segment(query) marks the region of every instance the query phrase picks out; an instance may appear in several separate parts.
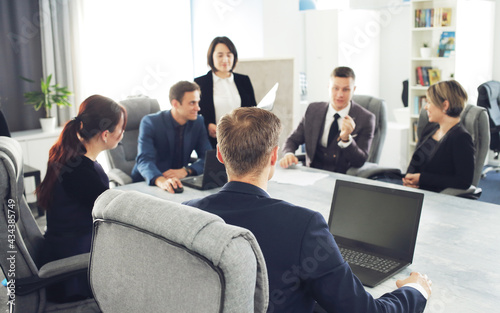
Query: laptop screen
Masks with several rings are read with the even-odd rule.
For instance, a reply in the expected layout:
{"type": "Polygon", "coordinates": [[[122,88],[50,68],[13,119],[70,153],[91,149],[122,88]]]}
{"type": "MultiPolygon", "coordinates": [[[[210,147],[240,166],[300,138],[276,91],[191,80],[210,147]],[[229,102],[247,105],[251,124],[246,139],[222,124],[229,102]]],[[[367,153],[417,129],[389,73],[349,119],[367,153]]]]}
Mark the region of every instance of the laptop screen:
{"type": "Polygon", "coordinates": [[[414,251],[423,200],[423,194],[414,192],[352,182],[337,180],[335,186],[329,222],[330,232],[341,241],[345,239],[354,245],[364,248],[368,247],[379,248],[382,253],[388,253],[393,257],[407,259],[411,261],[414,251]]]}

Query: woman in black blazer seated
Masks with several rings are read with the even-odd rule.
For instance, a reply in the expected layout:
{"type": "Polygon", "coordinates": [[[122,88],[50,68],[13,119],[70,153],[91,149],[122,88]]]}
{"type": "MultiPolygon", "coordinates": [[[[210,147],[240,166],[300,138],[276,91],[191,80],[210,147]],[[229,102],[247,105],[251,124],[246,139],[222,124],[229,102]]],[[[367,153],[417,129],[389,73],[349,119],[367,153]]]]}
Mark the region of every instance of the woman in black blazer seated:
{"type": "Polygon", "coordinates": [[[427,110],[429,122],[424,128],[420,139],[412,158],[406,174],[402,181],[405,186],[440,192],[446,188],[468,189],[472,183],[474,171],[474,146],[471,136],[460,122],[460,115],[467,100],[467,94],[463,87],[455,80],[440,82],[429,87],[427,94],[427,104],[423,107],[427,110]]]}
{"type": "Polygon", "coordinates": [[[207,63],[211,69],[206,75],[195,78],[195,82],[199,85],[201,90],[200,111],[199,113],[203,116],[210,142],[215,149],[216,144],[216,125],[220,117],[238,107],[247,107],[256,106],[256,102],[253,87],[248,76],[232,72],[238,61],[237,51],[231,40],[224,36],[214,38],[208,49],[207,58],[207,63]]]}

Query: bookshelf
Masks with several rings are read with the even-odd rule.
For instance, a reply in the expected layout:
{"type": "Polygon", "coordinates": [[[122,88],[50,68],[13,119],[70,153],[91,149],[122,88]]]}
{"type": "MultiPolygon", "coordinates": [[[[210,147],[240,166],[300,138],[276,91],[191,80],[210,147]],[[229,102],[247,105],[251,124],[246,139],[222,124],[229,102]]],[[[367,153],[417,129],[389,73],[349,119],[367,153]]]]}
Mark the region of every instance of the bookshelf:
{"type": "Polygon", "coordinates": [[[493,55],[493,41],[495,2],[487,0],[411,0],[410,5],[410,63],[408,103],[410,115],[409,147],[408,151],[410,159],[416,146],[414,130],[418,119],[420,106],[426,101],[422,101],[431,82],[428,69],[432,68],[431,75],[437,81],[455,79],[465,87],[469,97],[469,103],[475,104],[477,100],[477,87],[484,82],[492,79],[493,55]],[[423,55],[420,49],[426,42],[430,49],[430,56],[423,55]],[[421,69],[420,76],[417,68],[421,69]]]}

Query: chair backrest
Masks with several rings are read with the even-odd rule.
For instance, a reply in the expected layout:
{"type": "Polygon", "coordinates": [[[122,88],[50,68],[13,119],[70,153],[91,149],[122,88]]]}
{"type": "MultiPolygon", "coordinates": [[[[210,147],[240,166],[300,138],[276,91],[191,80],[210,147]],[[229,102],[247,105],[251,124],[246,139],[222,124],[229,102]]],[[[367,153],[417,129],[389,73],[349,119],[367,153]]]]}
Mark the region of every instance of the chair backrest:
{"type": "Polygon", "coordinates": [[[486,108],[488,113],[490,125],[491,138],[490,145],[490,149],[494,151],[500,151],[500,82],[496,81],[489,81],[482,84],[478,87],[478,93],[477,106],[486,108]]]}
{"type": "Polygon", "coordinates": [[[10,132],[7,122],[3,113],[0,108],[0,136],[12,137],[11,136],[10,132]]]}
{"type": "Polygon", "coordinates": [[[268,292],[267,271],[263,257],[255,238],[251,232],[242,228],[225,224],[220,217],[194,208],[153,197],[139,192],[128,192],[112,189],[103,193],[97,200],[93,209],[94,225],[94,233],[89,270],[90,283],[96,300],[102,312],[266,312],[268,303],[268,292]]]}
{"type": "Polygon", "coordinates": [[[111,168],[117,168],[121,170],[125,173],[130,176],[135,163],[135,159],[137,155],[137,141],[138,139],[140,122],[144,116],[153,113],[158,112],[160,109],[159,103],[156,99],[152,99],[145,97],[133,97],[119,102],[127,109],[127,123],[122,141],[119,144],[115,149],[106,151],[108,156],[111,168]]]}
{"type": "MultiPolygon", "coordinates": [[[[17,280],[38,275],[38,269],[37,264],[40,260],[40,255],[44,240],[24,196],[24,185],[22,151],[20,144],[15,140],[8,137],[0,137],[0,196],[2,201],[0,219],[0,233],[4,235],[4,240],[0,240],[0,265],[5,276],[8,280],[13,279],[17,280]]],[[[14,312],[37,312],[45,301],[45,289],[22,296],[15,294],[14,312]]]]}
{"type": "Polygon", "coordinates": [[[367,162],[375,163],[379,162],[383,147],[387,130],[387,113],[386,104],[385,100],[378,98],[370,96],[364,95],[354,95],[352,100],[365,108],[374,114],[376,119],[374,137],[370,148],[369,155],[367,162]]]}
{"type": "MultiPolygon", "coordinates": [[[[460,118],[461,122],[472,138],[475,148],[475,158],[474,175],[472,185],[477,187],[479,183],[487,154],[489,149],[490,136],[488,116],[487,112],[485,108],[469,104],[467,104],[461,114],[460,118]]],[[[421,138],[424,127],[429,123],[426,109],[422,109],[418,120],[417,133],[418,138],[421,138]]]]}

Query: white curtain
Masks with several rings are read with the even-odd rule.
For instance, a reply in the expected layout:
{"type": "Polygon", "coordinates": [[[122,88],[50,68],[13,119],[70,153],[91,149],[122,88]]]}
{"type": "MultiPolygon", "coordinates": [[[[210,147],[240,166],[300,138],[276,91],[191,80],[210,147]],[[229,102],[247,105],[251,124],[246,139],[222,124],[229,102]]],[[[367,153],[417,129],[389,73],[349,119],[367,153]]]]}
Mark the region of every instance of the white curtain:
{"type": "Polygon", "coordinates": [[[67,120],[75,116],[79,105],[83,99],[81,92],[81,80],[78,79],[80,72],[80,51],[79,47],[80,43],[79,38],[83,0],[40,0],[40,23],[42,46],[42,57],[44,78],[52,74],[52,83],[56,83],[62,86],[66,86],[73,94],[68,101],[73,105],[67,109],[67,107],[53,108],[51,113],[58,118],[59,125],[63,125],[67,120]]]}

